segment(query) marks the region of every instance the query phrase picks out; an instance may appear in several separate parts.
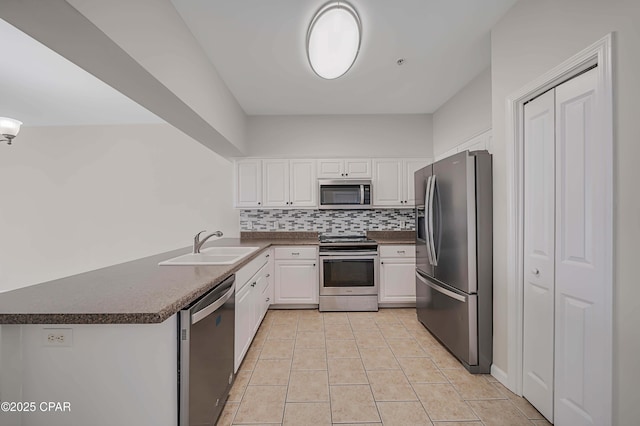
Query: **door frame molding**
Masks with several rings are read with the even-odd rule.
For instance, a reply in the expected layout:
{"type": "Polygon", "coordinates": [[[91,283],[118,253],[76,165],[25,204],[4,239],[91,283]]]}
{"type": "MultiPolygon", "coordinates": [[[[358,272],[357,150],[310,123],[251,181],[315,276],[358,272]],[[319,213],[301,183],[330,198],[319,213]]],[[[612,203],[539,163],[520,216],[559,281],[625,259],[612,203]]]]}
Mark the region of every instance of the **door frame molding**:
{"type": "MultiPolygon", "coordinates": [[[[524,267],[524,123],[524,104],[535,97],[594,66],[597,65],[597,106],[601,120],[596,125],[605,153],[601,163],[607,177],[603,184],[609,195],[602,202],[606,203],[607,216],[604,225],[607,234],[605,263],[607,280],[606,299],[602,302],[607,304],[607,321],[606,328],[611,331],[608,347],[612,348],[613,274],[613,139],[613,84],[612,55],[613,33],[609,34],[507,97],[506,106],[507,205],[508,209],[507,240],[507,266],[508,313],[507,342],[508,368],[506,374],[496,367],[496,375],[505,381],[508,388],[518,395],[522,395],[523,379],[524,267]]],[[[612,381],[602,384],[604,388],[602,394],[610,397],[602,403],[607,404],[611,413],[612,399],[612,381]]],[[[612,373],[612,351],[608,353],[609,363],[598,368],[607,368],[612,373]]]]}

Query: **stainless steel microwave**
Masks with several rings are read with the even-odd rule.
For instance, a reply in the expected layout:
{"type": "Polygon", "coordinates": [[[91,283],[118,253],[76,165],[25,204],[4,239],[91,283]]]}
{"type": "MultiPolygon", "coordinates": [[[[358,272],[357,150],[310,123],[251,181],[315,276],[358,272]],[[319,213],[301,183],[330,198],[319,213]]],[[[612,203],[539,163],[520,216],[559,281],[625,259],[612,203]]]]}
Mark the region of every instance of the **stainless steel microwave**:
{"type": "Polygon", "coordinates": [[[371,180],[332,179],[319,179],[319,209],[371,209],[373,196],[371,180]]]}

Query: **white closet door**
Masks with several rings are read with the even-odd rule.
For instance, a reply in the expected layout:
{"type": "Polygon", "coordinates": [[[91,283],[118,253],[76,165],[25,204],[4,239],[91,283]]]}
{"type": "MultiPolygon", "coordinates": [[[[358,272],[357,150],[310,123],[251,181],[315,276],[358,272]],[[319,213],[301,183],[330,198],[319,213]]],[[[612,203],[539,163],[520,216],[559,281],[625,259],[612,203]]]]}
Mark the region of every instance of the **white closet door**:
{"type": "Polygon", "coordinates": [[[551,90],[525,105],[524,114],[525,183],[524,194],[524,310],[523,365],[523,394],[549,421],[553,421],[554,312],[555,252],[555,136],[555,107],[554,90],[551,90]]]}
{"type": "Polygon", "coordinates": [[[606,167],[602,167],[602,145],[597,135],[596,86],[596,70],[594,69],[556,87],[556,325],[555,348],[555,419],[557,425],[610,425],[611,365],[611,302],[608,298],[605,260],[607,256],[606,213],[606,167]]]}

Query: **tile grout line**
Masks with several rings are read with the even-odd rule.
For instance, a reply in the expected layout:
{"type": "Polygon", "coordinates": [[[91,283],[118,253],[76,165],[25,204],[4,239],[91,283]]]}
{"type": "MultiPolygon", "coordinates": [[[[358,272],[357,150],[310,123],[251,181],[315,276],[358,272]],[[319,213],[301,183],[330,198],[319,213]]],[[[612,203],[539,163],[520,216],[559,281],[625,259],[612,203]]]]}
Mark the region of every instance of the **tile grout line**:
{"type": "MultiPolygon", "coordinates": [[[[365,369],[364,363],[362,360],[362,356],[360,352],[360,349],[356,342],[356,348],[358,351],[359,356],[360,354],[360,361],[363,367],[363,371],[364,371],[368,386],[371,393],[376,411],[378,414],[379,419],[382,424],[383,424],[382,416],[381,415],[375,396],[371,387],[371,382],[369,378],[369,375],[366,368],[365,369]]],[[[351,327],[351,319],[348,317],[349,322],[351,327]]],[[[376,324],[376,328],[378,328],[377,324],[374,319],[374,324],[376,324]]],[[[352,326],[352,335],[354,331],[352,326]]],[[[354,343],[355,341],[355,333],[354,335],[354,343]]]]}
{"type": "MultiPolygon", "coordinates": [[[[429,413],[424,405],[422,401],[419,397],[413,385],[407,376],[404,370],[395,353],[392,349],[388,342],[387,338],[381,333],[391,352],[395,360],[398,364],[402,372],[410,387],[424,411],[433,426],[433,421],[429,413]]],[[[394,312],[394,315],[404,329],[408,331],[404,323],[400,320],[394,312]]],[[[416,342],[422,350],[422,346],[416,341],[416,342]]],[[[413,335],[412,336],[413,339],[413,335]]]]}

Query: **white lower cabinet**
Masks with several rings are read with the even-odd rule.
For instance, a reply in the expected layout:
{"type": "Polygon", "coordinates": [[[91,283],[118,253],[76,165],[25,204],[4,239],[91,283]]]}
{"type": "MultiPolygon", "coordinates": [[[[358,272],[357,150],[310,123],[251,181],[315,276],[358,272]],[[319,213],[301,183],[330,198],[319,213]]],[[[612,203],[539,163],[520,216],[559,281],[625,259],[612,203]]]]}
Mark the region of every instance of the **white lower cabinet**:
{"type": "Polygon", "coordinates": [[[399,303],[406,304],[412,304],[416,302],[415,270],[416,266],[415,259],[415,245],[379,245],[380,263],[380,271],[379,302],[387,304],[399,303]]]}
{"type": "Polygon", "coordinates": [[[271,302],[272,284],[271,276],[272,262],[273,257],[270,248],[236,273],[235,331],[234,342],[234,370],[237,371],[245,356],[271,302]]]}
{"type": "Polygon", "coordinates": [[[275,263],[274,304],[317,304],[319,297],[319,281],[317,253],[317,247],[307,247],[294,246],[290,247],[279,247],[275,248],[275,263]]]}

